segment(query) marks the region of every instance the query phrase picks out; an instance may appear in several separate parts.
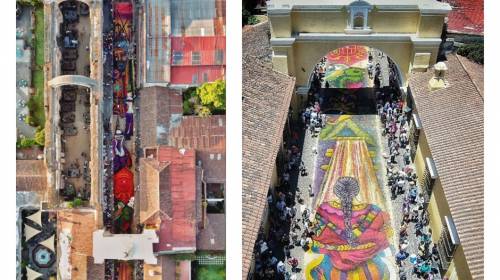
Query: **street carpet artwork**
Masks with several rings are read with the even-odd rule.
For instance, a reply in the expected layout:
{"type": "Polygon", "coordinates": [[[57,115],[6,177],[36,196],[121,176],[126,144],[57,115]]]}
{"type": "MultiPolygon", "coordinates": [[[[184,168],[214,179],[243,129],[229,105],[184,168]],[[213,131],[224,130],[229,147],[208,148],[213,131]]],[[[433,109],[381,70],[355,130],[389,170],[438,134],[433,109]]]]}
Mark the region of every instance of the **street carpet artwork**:
{"type": "Polygon", "coordinates": [[[387,202],[381,188],[375,167],[381,164],[376,159],[379,154],[377,141],[374,137],[375,133],[368,128],[375,116],[345,116],[329,116],[325,127],[320,134],[318,145],[317,167],[313,189],[315,193],[314,210],[314,229],[313,244],[305,256],[306,265],[305,269],[306,279],[310,280],[345,279],[396,279],[395,266],[390,245],[393,234],[390,219],[387,208],[387,202]]]}
{"type": "Polygon", "coordinates": [[[327,54],[325,79],[328,83],[330,88],[347,88],[352,89],[361,88],[365,88],[369,86],[369,82],[367,69],[369,48],[365,46],[353,45],[348,45],[332,51],[327,54]]]}

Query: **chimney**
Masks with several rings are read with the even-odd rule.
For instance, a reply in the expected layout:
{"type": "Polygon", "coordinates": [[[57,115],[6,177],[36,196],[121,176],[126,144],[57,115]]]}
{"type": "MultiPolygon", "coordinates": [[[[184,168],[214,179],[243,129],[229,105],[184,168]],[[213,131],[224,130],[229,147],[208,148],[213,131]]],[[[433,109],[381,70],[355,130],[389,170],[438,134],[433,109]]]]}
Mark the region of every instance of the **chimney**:
{"type": "Polygon", "coordinates": [[[434,75],[429,82],[429,86],[431,91],[432,91],[448,87],[448,83],[445,78],[448,69],[446,64],[443,62],[439,62],[434,65],[434,75]]]}

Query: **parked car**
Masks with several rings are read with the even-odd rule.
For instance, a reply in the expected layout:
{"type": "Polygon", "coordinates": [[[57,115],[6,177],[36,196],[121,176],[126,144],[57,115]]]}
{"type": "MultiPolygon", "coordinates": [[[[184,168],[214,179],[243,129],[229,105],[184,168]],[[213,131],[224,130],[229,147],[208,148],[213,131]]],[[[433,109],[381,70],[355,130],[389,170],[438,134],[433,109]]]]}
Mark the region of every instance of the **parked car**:
{"type": "Polygon", "coordinates": [[[65,71],[72,71],[76,70],[76,62],[74,61],[68,61],[63,60],[61,64],[61,69],[65,71]]]}
{"type": "Polygon", "coordinates": [[[65,60],[76,60],[78,57],[78,50],[76,49],[64,49],[62,52],[62,58],[65,60]]]}
{"type": "Polygon", "coordinates": [[[70,22],[74,22],[78,21],[79,17],[78,13],[77,12],[75,8],[75,10],[71,9],[65,9],[63,12],[63,20],[70,22]]]}
{"type": "Polygon", "coordinates": [[[75,37],[70,35],[66,35],[63,40],[63,44],[64,48],[69,48],[74,49],[78,47],[78,41],[75,37]]]}

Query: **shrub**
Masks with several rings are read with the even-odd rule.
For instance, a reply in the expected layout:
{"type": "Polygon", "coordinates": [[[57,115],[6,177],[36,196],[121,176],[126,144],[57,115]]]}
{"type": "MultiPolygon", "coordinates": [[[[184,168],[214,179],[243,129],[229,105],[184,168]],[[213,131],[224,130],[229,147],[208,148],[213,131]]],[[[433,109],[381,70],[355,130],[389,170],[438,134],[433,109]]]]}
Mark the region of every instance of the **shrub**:
{"type": "Polygon", "coordinates": [[[38,146],[43,147],[45,144],[45,132],[44,128],[38,127],[34,137],[34,140],[38,146]]]}
{"type": "Polygon", "coordinates": [[[484,64],[484,45],[481,43],[475,43],[473,44],[469,44],[461,46],[457,51],[458,54],[472,60],[477,63],[484,64]]]}
{"type": "Polygon", "coordinates": [[[21,4],[19,5],[35,7],[43,5],[43,4],[42,0],[17,0],[17,3],[21,4]]]}
{"type": "Polygon", "coordinates": [[[207,107],[210,111],[212,113],[219,111],[225,111],[226,101],[226,85],[224,80],[220,79],[212,82],[205,83],[196,89],[196,93],[200,99],[202,105],[207,107]]]}
{"type": "Polygon", "coordinates": [[[250,13],[251,12],[246,9],[243,9],[242,14],[242,21],[243,25],[253,25],[259,23],[259,22],[258,18],[250,13]]]}
{"type": "Polygon", "coordinates": [[[83,203],[82,199],[78,198],[75,198],[72,203],[75,208],[78,207],[82,206],[83,204],[83,203]]]}
{"type": "Polygon", "coordinates": [[[20,142],[19,140],[16,144],[17,148],[30,148],[35,145],[36,145],[36,141],[33,139],[25,137],[21,137],[20,142]]]}

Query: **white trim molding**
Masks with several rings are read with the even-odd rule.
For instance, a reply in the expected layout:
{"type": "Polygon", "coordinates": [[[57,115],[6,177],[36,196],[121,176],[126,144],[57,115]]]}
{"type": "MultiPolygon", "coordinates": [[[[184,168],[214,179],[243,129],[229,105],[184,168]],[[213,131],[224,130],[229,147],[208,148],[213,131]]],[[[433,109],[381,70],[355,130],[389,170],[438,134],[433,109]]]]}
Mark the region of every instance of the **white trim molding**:
{"type": "Polygon", "coordinates": [[[270,39],[270,43],[272,47],[292,47],[296,40],[296,38],[291,37],[289,38],[272,38],[270,39]]]}

